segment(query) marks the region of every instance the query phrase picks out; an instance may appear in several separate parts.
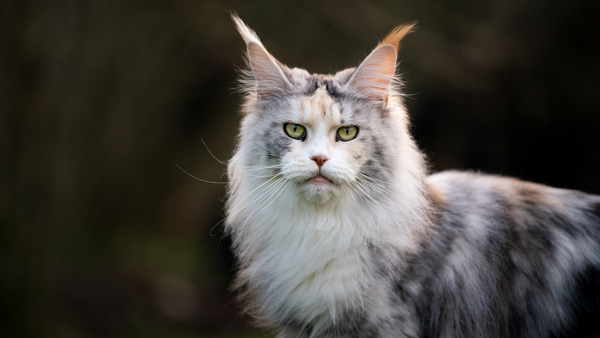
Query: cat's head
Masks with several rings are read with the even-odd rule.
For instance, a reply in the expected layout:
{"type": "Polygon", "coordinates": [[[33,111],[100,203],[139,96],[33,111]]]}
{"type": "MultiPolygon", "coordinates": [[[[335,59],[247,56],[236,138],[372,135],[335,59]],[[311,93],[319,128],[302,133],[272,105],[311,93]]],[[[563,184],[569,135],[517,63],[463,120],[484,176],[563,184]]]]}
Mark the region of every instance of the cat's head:
{"type": "Polygon", "coordinates": [[[346,191],[361,192],[365,182],[378,183],[391,182],[399,164],[398,157],[402,155],[402,145],[413,148],[413,144],[406,127],[406,117],[398,92],[393,86],[398,83],[395,76],[397,51],[401,39],[412,30],[414,24],[401,26],[392,31],[367,57],[359,67],[341,71],[333,75],[311,74],[302,69],[289,68],[278,61],[266,50],[255,33],[234,14],[233,19],[247,46],[248,70],[241,89],[246,93],[239,151],[243,152],[243,166],[268,168],[271,174],[280,175],[295,186],[308,201],[323,203],[346,191]]]}

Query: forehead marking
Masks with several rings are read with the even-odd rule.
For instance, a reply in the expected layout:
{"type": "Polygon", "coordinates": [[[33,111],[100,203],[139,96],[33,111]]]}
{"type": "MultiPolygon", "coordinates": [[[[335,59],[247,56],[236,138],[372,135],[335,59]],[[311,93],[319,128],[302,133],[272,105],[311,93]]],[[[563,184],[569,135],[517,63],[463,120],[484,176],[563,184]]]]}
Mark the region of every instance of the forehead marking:
{"type": "Polygon", "coordinates": [[[307,98],[303,103],[303,117],[304,121],[309,121],[314,123],[320,120],[323,120],[335,124],[339,124],[341,120],[341,114],[339,104],[328,95],[326,90],[322,88],[319,88],[312,97],[307,98]]]}

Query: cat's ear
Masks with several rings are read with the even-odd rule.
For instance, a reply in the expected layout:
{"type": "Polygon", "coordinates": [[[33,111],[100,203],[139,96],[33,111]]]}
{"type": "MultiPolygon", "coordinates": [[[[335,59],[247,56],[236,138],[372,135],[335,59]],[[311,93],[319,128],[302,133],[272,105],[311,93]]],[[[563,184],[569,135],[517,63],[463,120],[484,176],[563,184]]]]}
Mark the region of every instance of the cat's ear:
{"type": "Polygon", "coordinates": [[[271,96],[285,91],[291,89],[291,84],[283,72],[279,62],[267,52],[256,34],[234,13],[232,13],[232,18],[235,23],[238,30],[247,45],[247,59],[250,70],[252,74],[254,89],[257,93],[259,98],[271,96]]]}
{"type": "Polygon", "coordinates": [[[386,36],[361,64],[354,73],[345,87],[350,90],[374,100],[381,100],[386,104],[390,94],[390,89],[395,75],[397,52],[400,46],[400,42],[403,37],[412,31],[416,23],[400,26],[396,28],[386,36]]]}

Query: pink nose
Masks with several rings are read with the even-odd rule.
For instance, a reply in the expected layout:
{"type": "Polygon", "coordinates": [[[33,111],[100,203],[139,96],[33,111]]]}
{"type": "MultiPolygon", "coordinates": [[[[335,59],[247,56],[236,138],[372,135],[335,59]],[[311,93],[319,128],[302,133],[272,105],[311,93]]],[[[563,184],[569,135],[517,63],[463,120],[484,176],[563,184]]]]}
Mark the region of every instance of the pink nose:
{"type": "Polygon", "coordinates": [[[319,168],[321,168],[323,165],[328,159],[326,156],[322,155],[318,155],[311,158],[311,159],[316,162],[319,168]]]}

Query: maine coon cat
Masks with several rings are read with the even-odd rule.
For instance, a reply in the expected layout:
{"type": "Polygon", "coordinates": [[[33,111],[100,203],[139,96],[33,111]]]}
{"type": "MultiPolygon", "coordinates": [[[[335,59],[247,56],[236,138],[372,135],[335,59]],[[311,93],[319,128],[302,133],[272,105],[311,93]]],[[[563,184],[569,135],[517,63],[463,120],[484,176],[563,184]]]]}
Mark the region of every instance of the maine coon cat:
{"type": "Polygon", "coordinates": [[[408,132],[408,119],[395,76],[399,42],[414,26],[400,26],[385,37],[357,68],[344,70],[332,75],[311,74],[302,69],[286,67],[267,52],[254,32],[234,14],[233,19],[247,46],[248,69],[242,86],[245,96],[238,146],[228,166],[229,184],[226,230],[231,234],[239,268],[235,286],[247,309],[261,325],[275,329],[281,337],[600,337],[600,197],[569,190],[557,189],[504,177],[449,171],[428,176],[425,159],[408,132]]]}

